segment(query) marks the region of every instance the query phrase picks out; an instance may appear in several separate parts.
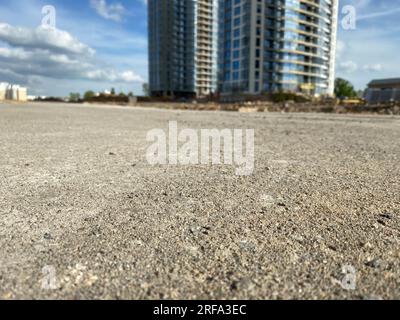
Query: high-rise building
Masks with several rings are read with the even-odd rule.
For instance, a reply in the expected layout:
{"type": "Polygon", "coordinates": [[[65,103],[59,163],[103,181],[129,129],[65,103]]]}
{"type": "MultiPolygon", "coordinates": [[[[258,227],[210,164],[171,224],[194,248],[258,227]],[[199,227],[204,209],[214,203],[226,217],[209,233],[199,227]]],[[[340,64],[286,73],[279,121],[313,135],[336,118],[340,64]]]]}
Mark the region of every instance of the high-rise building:
{"type": "Polygon", "coordinates": [[[151,95],[156,96],[189,97],[204,96],[216,91],[217,87],[218,31],[218,0],[148,0],[149,43],[149,87],[151,95]]]}
{"type": "Polygon", "coordinates": [[[237,92],[251,94],[282,91],[299,92],[315,95],[332,95],[334,90],[334,78],[338,5],[338,0],[219,0],[219,82],[221,94],[229,94],[237,92]]]}

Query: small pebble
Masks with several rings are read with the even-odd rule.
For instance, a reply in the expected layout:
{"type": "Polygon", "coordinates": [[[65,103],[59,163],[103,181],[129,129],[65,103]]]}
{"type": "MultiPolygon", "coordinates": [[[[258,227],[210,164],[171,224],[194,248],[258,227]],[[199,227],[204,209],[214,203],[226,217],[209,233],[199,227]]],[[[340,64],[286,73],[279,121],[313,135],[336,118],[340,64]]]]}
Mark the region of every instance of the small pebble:
{"type": "Polygon", "coordinates": [[[366,266],[377,269],[378,268],[380,268],[382,264],[382,261],[379,259],[375,259],[371,260],[365,263],[366,266]]]}
{"type": "Polygon", "coordinates": [[[381,225],[386,226],[386,223],[382,220],[377,220],[377,222],[381,225]]]}
{"type": "Polygon", "coordinates": [[[392,219],[392,215],[389,213],[383,213],[385,214],[381,214],[380,217],[390,220],[392,219]]]}
{"type": "Polygon", "coordinates": [[[49,233],[45,233],[44,235],[44,239],[49,240],[53,239],[52,238],[51,234],[49,233]]]}

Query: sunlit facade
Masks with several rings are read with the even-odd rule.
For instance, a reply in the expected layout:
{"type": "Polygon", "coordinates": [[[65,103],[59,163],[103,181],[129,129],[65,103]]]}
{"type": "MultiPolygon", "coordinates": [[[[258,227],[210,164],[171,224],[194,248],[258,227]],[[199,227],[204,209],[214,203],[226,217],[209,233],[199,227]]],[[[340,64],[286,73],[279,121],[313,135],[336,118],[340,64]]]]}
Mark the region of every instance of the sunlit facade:
{"type": "Polygon", "coordinates": [[[258,94],[279,91],[300,92],[315,95],[332,95],[334,90],[334,78],[338,5],[338,0],[219,0],[219,8],[219,80],[221,94],[238,93],[258,94]]]}

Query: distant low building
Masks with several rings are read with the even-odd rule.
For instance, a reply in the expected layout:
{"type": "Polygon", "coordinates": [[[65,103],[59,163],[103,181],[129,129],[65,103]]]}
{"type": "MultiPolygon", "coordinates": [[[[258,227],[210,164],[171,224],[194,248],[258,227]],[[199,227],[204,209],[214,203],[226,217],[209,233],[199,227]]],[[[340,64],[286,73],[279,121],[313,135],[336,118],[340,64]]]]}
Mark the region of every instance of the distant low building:
{"type": "Polygon", "coordinates": [[[365,98],[368,104],[382,104],[392,102],[400,102],[400,78],[394,78],[390,79],[381,79],[372,81],[368,84],[368,88],[365,93],[365,98]]]}
{"type": "Polygon", "coordinates": [[[6,91],[6,98],[7,100],[22,101],[27,101],[27,89],[19,86],[17,85],[9,85],[6,91]]]}
{"type": "Polygon", "coordinates": [[[17,100],[20,101],[24,101],[24,102],[28,101],[28,95],[27,88],[21,87],[20,86],[17,90],[17,100]]]}
{"type": "Polygon", "coordinates": [[[6,83],[0,83],[0,101],[5,100],[23,101],[23,102],[28,100],[27,89],[18,85],[14,85],[6,83]]]}
{"type": "Polygon", "coordinates": [[[8,83],[0,83],[0,101],[4,100],[6,99],[6,95],[7,91],[8,83]]]}

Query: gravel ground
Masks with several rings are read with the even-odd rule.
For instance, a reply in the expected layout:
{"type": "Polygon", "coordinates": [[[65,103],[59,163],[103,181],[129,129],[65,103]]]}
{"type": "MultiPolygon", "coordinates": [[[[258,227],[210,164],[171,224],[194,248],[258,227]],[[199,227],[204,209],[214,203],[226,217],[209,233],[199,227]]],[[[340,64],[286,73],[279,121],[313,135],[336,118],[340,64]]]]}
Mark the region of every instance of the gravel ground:
{"type": "Polygon", "coordinates": [[[50,104],[0,105],[0,299],[34,298],[89,299],[400,299],[400,117],[315,114],[291,114],[172,111],[152,109],[97,106],[73,106],[50,104]],[[147,130],[167,127],[169,120],[177,120],[180,127],[203,128],[255,128],[255,167],[253,176],[237,177],[232,166],[149,166],[145,159],[147,130]]]}

